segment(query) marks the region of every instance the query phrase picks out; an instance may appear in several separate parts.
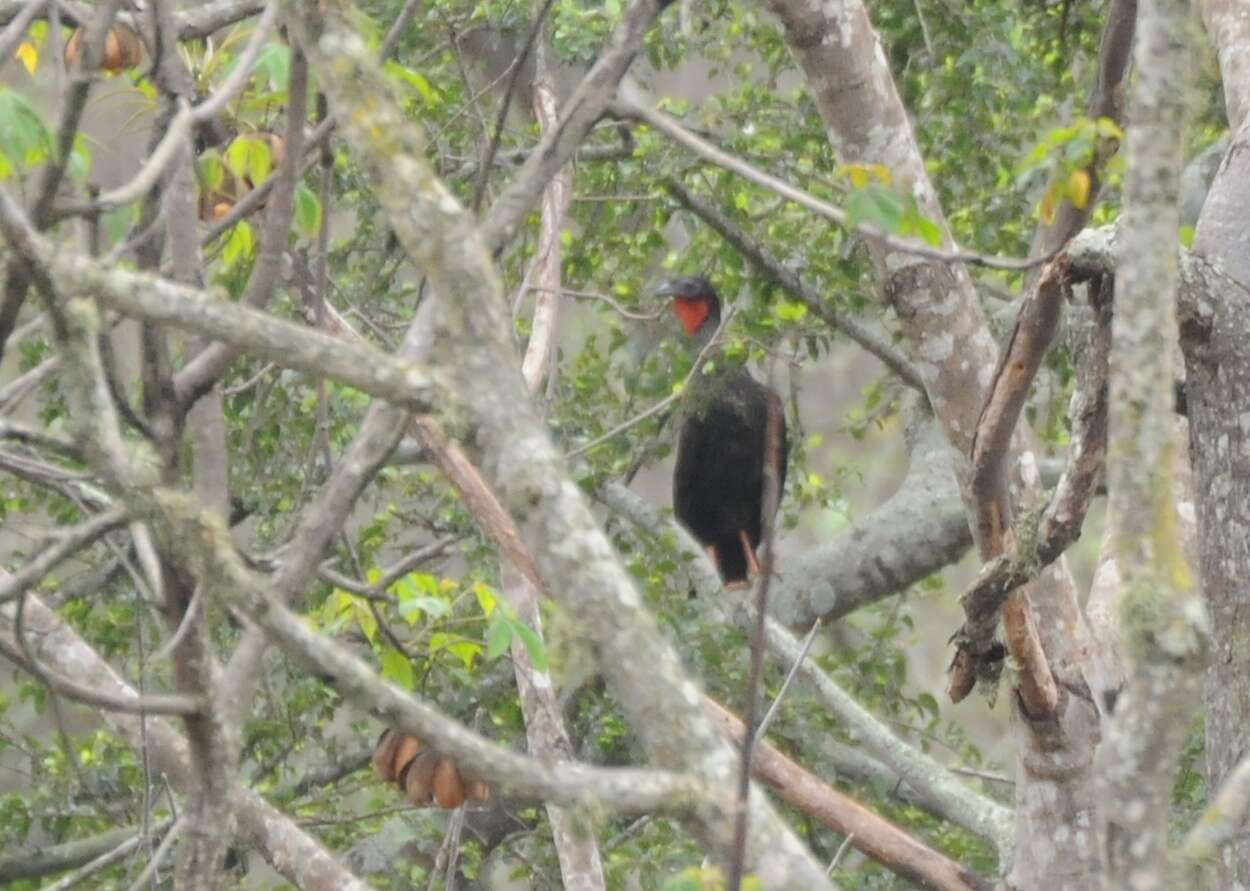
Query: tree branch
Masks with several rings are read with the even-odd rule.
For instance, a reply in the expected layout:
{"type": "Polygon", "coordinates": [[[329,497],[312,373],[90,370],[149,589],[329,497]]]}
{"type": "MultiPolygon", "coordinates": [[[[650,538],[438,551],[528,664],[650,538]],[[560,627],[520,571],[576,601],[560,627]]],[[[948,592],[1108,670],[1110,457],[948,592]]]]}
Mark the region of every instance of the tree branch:
{"type": "Polygon", "coordinates": [[[1068,462],[1054,494],[1043,513],[1024,516],[1010,533],[1003,534],[1008,549],[985,564],[973,585],[960,597],[966,617],[963,627],[953,636],[959,649],[949,671],[948,688],[953,702],[967,696],[977,678],[996,679],[1003,654],[994,643],[998,614],[1014,590],[1034,579],[1078,539],[1102,469],[1106,446],[1108,358],[1111,344],[1111,284],[1109,280],[1090,285],[1089,292],[1095,319],[1092,339],[1078,354],[1078,389],[1073,395],[1070,411],[1073,432],[1068,462]]]}
{"type": "Polygon", "coordinates": [[[608,44],[566,102],[556,125],[545,130],[543,137],[506,189],[492,205],[482,222],[481,238],[490,252],[497,253],[512,239],[532,205],[537,201],[548,183],[574,155],[590,131],[616,96],[618,86],[640,48],[647,31],[669,0],[634,0],[625,11],[608,44]]]}
{"type": "MultiPolygon", "coordinates": [[[[345,870],[323,846],[250,790],[235,783],[230,800],[237,819],[242,842],[253,847],[287,880],[305,891],[367,891],[367,886],[345,870]]],[[[90,687],[100,695],[133,701],[139,695],[68,625],[32,595],[27,602],[30,624],[42,630],[38,643],[41,658],[53,668],[90,687]]],[[[176,790],[186,791],[190,770],[186,741],[164,720],[106,711],[104,720],[135,749],[147,748],[153,764],[164,773],[176,790]]],[[[0,647],[16,648],[11,607],[0,607],[0,647]]]]}
{"type": "Polygon", "coordinates": [[[732,222],[727,215],[707,201],[689,191],[680,181],[671,178],[664,181],[664,187],[685,207],[700,217],[754,265],[760,273],[807,306],[810,311],[832,328],[839,330],[878,358],[907,384],[923,393],[924,383],[919,373],[902,353],[884,338],[862,325],[855,319],[831,307],[825,298],[765,251],[763,247],[732,222]]]}
{"type": "Polygon", "coordinates": [[[790,184],[711,144],[662,111],[623,99],[612,103],[613,112],[623,118],[637,120],[659,131],[705,160],[777,194],[850,231],[856,232],[894,251],[943,262],[959,262],[1006,270],[1026,270],[1047,262],[1051,257],[1024,259],[995,257],[965,250],[936,248],[926,243],[894,235],[870,223],[858,222],[853,225],[848,212],[790,184]]]}
{"type": "MultiPolygon", "coordinates": [[[[851,839],[851,845],[896,874],[920,887],[945,891],[990,891],[994,884],[918,841],[889,822],[828,785],[820,778],[787,757],[766,741],[760,741],[751,771],[788,804],[834,831],[851,839]]],[[[743,722],[711,698],[704,697],[703,704],[728,738],[740,745],[744,728],[743,722]]]]}

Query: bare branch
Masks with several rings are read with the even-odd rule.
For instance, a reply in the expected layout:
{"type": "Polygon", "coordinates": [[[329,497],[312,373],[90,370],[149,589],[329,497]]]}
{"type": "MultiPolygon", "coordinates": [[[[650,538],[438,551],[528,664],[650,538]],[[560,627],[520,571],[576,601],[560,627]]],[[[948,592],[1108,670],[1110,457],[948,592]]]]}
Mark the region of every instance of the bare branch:
{"type": "Polygon", "coordinates": [[[0,227],[12,247],[24,257],[47,266],[63,292],[97,299],[121,313],[155,322],[164,322],[243,347],[281,366],[302,371],[315,377],[333,377],[371,394],[419,412],[433,407],[433,378],[420,369],[365,345],[345,344],[342,340],[300,327],[255,310],[235,304],[212,293],[184,286],[147,274],[107,268],[93,260],[55,246],[32,230],[12,200],[0,191],[0,227]]]}
{"type": "Polygon", "coordinates": [[[173,832],[171,819],[166,819],[151,828],[149,832],[141,832],[137,834],[52,884],[46,886],[47,891],[68,891],[96,873],[122,861],[136,852],[152,835],[163,834],[167,838],[173,832]]]}
{"type": "Polygon", "coordinates": [[[926,243],[893,235],[870,223],[859,222],[853,225],[847,212],[792,185],[784,180],[767,173],[711,144],[662,111],[625,100],[619,100],[612,104],[613,112],[621,117],[637,120],[654,128],[702,158],[751,182],[768,189],[832,222],[880,243],[891,250],[939,261],[966,263],[1007,270],[1027,270],[1049,261],[1048,256],[1030,259],[1001,258],[964,250],[936,248],[926,243]]]}
{"type": "MultiPolygon", "coordinates": [[[[798,658],[803,649],[798,640],[779,623],[770,618],[766,627],[768,647],[786,665],[800,665],[799,673],[813,685],[825,704],[867,749],[912,789],[917,801],[927,808],[989,840],[1003,853],[1012,850],[1010,810],[966,787],[949,771],[930,757],[903,742],[810,660],[798,658]]],[[[693,585],[700,596],[727,615],[726,620],[739,624],[750,619],[750,610],[732,610],[724,601],[723,587],[710,560],[685,529],[671,519],[661,518],[654,508],[619,485],[611,488],[613,504],[634,522],[653,531],[666,531],[679,543],[693,585]]]]}
{"type": "MultiPolygon", "coordinates": [[[[37,878],[83,866],[113,851],[130,841],[143,836],[142,827],[131,827],[109,830],[99,834],[54,845],[39,847],[27,853],[15,852],[0,858],[0,883],[8,883],[23,879],[37,878]]],[[[163,832],[168,820],[152,827],[153,832],[163,832]]]]}
{"type": "Polygon", "coordinates": [[[762,274],[802,302],[815,315],[832,328],[839,330],[878,358],[907,384],[923,393],[925,384],[919,373],[899,350],[882,337],[864,327],[855,319],[831,307],[823,297],[773,257],[715,206],[689,191],[678,179],[667,179],[663,185],[679,202],[701,218],[746,257],[762,274]]]}
{"type": "Polygon", "coordinates": [[[7,574],[0,583],[0,605],[22,595],[28,589],[36,586],[53,569],[65,560],[92,544],[104,535],[124,524],[129,517],[123,508],[114,507],[69,530],[58,530],[57,539],[53,545],[42,550],[38,555],[15,574],[7,574]]]}
{"type": "MultiPolygon", "coordinates": [[[[949,891],[990,891],[995,884],[928,847],[852,799],[827,785],[824,781],[787,757],[766,741],[760,741],[752,766],[753,774],[768,785],[782,800],[836,832],[851,837],[852,845],[891,871],[921,887],[949,891]]],[[[715,718],[723,733],[740,745],[744,736],[744,723],[709,697],[703,697],[703,708],[715,718]]]]}
{"type": "Polygon", "coordinates": [[[492,253],[498,252],[511,240],[531,206],[538,200],[546,185],[576,152],[593,126],[616,96],[617,88],[637,53],[648,30],[665,5],[664,0],[634,0],[625,11],[607,46],[564,105],[557,125],[545,131],[542,139],[505,190],[492,205],[482,222],[482,241],[492,253]]]}
{"type": "MultiPolygon", "coordinates": [[[[305,891],[367,891],[367,886],[346,871],[323,846],[250,790],[236,783],[231,793],[231,804],[237,817],[242,843],[253,847],[287,880],[305,891]]],[[[45,630],[38,641],[45,663],[81,683],[89,684],[98,695],[134,701],[139,695],[57,615],[33,596],[26,599],[31,625],[45,630]]],[[[179,792],[186,790],[190,774],[186,742],[165,720],[105,711],[105,720],[135,750],[146,748],[153,763],[179,792]]],[[[15,650],[11,606],[0,607],[0,648],[15,650]]]]}
{"type": "MultiPolygon", "coordinates": [[[[1012,508],[1008,485],[1008,465],[1016,424],[1037,372],[1053,338],[1067,292],[1066,263],[1060,258],[1046,268],[1028,302],[1019,312],[1012,334],[1002,353],[972,439],[971,451],[972,473],[970,488],[974,501],[982,555],[987,560],[996,559],[1011,547],[1012,508]]],[[[1023,705],[1030,717],[1039,721],[1053,716],[1058,704],[1058,690],[1037,634],[1027,597],[1022,592],[1006,598],[1001,609],[1008,650],[1020,666],[1019,687],[1023,705]]],[[[956,703],[968,694],[978,673],[978,658],[983,655],[961,647],[953,664],[947,691],[956,703]]]]}
{"type": "Polygon", "coordinates": [[[1110,280],[1090,286],[1090,298],[1096,319],[1092,339],[1078,355],[1078,389],[1073,398],[1070,411],[1073,429],[1069,460],[1052,499],[1039,519],[1036,514],[1024,517],[1008,537],[1008,550],[986,563],[974,584],[961,598],[967,620],[955,636],[959,648],[948,679],[952,700],[959,701],[958,691],[968,692],[978,677],[994,678],[1001,665],[1001,653],[994,649],[994,637],[998,621],[998,612],[1014,590],[1035,578],[1078,539],[1102,469],[1106,445],[1108,360],[1111,337],[1111,285],[1110,280]]]}

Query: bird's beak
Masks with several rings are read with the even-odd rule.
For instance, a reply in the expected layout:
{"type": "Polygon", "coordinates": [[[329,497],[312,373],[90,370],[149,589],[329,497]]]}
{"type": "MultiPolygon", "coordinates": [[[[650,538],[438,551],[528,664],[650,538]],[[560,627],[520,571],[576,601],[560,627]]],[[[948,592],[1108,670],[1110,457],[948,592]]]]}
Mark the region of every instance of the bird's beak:
{"type": "Polygon", "coordinates": [[[680,291],[675,281],[668,281],[663,283],[660,287],[653,295],[657,298],[668,298],[680,296],[680,291]]]}

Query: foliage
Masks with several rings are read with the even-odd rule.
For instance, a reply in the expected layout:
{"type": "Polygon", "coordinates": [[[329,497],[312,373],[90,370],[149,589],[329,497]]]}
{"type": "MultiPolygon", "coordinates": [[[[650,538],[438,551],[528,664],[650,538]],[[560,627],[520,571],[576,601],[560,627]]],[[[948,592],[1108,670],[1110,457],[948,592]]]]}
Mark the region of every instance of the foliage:
{"type": "MultiPolygon", "coordinates": [[[[564,285],[573,292],[606,295],[634,315],[657,310],[650,291],[662,274],[705,273],[740,310],[714,362],[773,367],[791,383],[792,462],[784,507],[786,529],[821,529],[846,521],[871,456],[857,442],[894,423],[899,391],[889,379],[870,380],[840,416],[803,417],[796,389],[803,369],[827,374],[855,348],[765,278],[661,187],[672,176],[708,199],[825,297],[829,308],[891,328],[874,298],[860,239],[731,174],[692,160],[654,132],[603,124],[589,142],[618,156],[579,162],[563,246],[564,285]]],[[[354,588],[324,578],[297,603],[310,624],[367,654],[386,678],[509,746],[526,745],[507,654],[514,638],[557,679],[578,758],[601,764],[635,764],[642,756],[605,685],[587,671],[575,628],[548,612],[546,643],[500,602],[498,558],[461,502],[431,467],[394,465],[379,475],[330,557],[337,574],[364,582],[354,588]],[[389,565],[437,538],[453,542],[444,552],[376,590],[389,565]]],[[[1097,139],[1120,136],[1113,124],[1080,116],[1094,73],[1101,8],[1091,4],[936,3],[881,0],[871,10],[958,243],[979,251],[1020,255],[1059,202],[1086,203],[1089,182],[1081,177],[1097,139]]],[[[699,102],[672,99],[667,108],[729,151],[881,227],[935,243],[939,231],[879,166],[841,166],[777,29],[754,3],[715,0],[695,6],[693,28],[679,29],[674,8],[646,39],[645,64],[671,78],[693,59],[703,59],[713,86],[699,102]]],[[[244,774],[342,853],[397,819],[423,856],[389,864],[371,877],[381,887],[425,887],[444,825],[437,811],[392,814],[398,798],[363,768],[314,790],[292,791],[309,765],[342,758],[378,731],[320,679],[282,658],[271,659],[243,738],[244,774]]],[[[243,359],[223,383],[232,484],[254,553],[272,555],[358,428],[368,401],[351,389],[243,359]]],[[[507,0],[426,2],[385,68],[406,110],[428,133],[431,159],[458,197],[468,201],[506,79],[506,57],[530,29],[530,8],[507,0]]],[[[147,766],[97,723],[80,720],[42,740],[16,729],[61,707],[40,688],[24,682],[0,702],[0,755],[24,774],[21,794],[0,794],[0,849],[88,836],[109,826],[138,823],[147,797],[159,816],[169,809],[147,766]]],[[[552,435],[569,451],[592,441],[676,391],[694,362],[666,319],[626,319],[604,300],[569,301],[556,374],[546,405],[552,435]]],[[[350,155],[336,142],[331,166],[310,171],[297,188],[290,256],[311,268],[322,224],[330,224],[330,302],[360,319],[375,342],[393,349],[423,296],[350,155]]],[[[846,620],[817,659],[824,669],[899,733],[953,765],[998,771],[934,697],[929,678],[912,677],[907,650],[924,633],[916,617],[940,579],[846,620]]],[[[744,637],[691,598],[675,543],[610,518],[612,541],[691,670],[716,698],[740,710],[748,657],[744,637]]],[[[95,563],[54,576],[63,614],[93,644],[151,690],[169,687],[168,667],[146,661],[167,630],[129,576],[128,556],[98,549],[95,563]],[[75,587],[104,568],[104,582],[75,587]]],[[[245,93],[229,107],[235,138],[198,155],[199,188],[210,194],[239,181],[258,188],[277,166],[269,135],[281,131],[290,82],[290,50],[275,37],[262,51],[245,93]]],[[[609,887],[721,888],[681,825],[657,818],[598,825],[609,887]]],[[[53,116],[18,89],[0,89],[0,179],[28,184],[54,153],[53,116]]],[[[672,450],[672,416],[661,412],[590,450],[573,468],[585,489],[662,466],[672,450]]],[[[988,875],[998,867],[987,844],[882,789],[837,780],[838,785],[947,854],[988,875]]],[[[546,29],[555,59],[572,69],[592,62],[621,13],[620,0],[556,0],[546,29]]],[[[827,776],[827,741],[855,742],[801,685],[789,692],[770,735],[779,747],[827,776]]],[[[461,864],[470,879],[494,856],[522,875],[551,876],[556,868],[540,810],[522,807],[507,834],[471,845],[461,864]]],[[[211,280],[238,299],[260,247],[258,226],[242,220],[205,250],[211,280]]],[[[77,499],[6,475],[0,505],[3,518],[38,516],[55,528],[83,519],[77,499]]],[[[201,94],[222,83],[239,59],[248,27],[181,48],[201,94]]],[[[1061,354],[1030,417],[1051,446],[1061,445],[1071,366],[1061,354]]],[[[530,148],[540,135],[520,96],[502,134],[500,158],[530,148]]],[[[851,857],[836,873],[847,889],[905,887],[879,867],[851,857]]],[[[501,260],[510,295],[522,287],[536,246],[533,226],[501,260]]],[[[1188,819],[1204,800],[1195,745],[1176,789],[1177,813],[1188,819]]],[[[30,76],[47,74],[46,26],[36,24],[19,55],[30,76]]],[[[104,252],[136,233],[136,210],[125,207],[100,225],[104,252]]],[[[40,418],[57,430],[68,426],[64,401],[53,378],[40,389],[40,418]]],[[[402,4],[397,0],[361,4],[374,21],[373,45],[402,4]]],[[[47,339],[37,334],[21,344],[20,366],[28,370],[48,356],[47,339]]],[[[842,840],[793,816],[814,849],[832,854],[842,840]]],[[[70,173],[84,182],[93,155],[82,138],[75,144],[70,173]]],[[[239,636],[231,621],[218,617],[215,643],[224,654],[239,636]]],[[[298,321],[302,302],[294,286],[272,309],[298,321]]],[[[516,169],[503,159],[491,173],[487,204],[516,169]]],[[[517,297],[517,343],[525,343],[531,293],[517,297]]],[[[1119,210],[1113,175],[1098,213],[1107,219],[1119,210]]],[[[776,696],[786,667],[771,665],[763,692],[776,696]]],[[[133,873],[120,866],[92,879],[101,888],[133,873]]],[[[988,283],[1010,292],[1020,277],[994,273],[988,283]]],[[[154,96],[144,73],[133,82],[154,96]]]]}

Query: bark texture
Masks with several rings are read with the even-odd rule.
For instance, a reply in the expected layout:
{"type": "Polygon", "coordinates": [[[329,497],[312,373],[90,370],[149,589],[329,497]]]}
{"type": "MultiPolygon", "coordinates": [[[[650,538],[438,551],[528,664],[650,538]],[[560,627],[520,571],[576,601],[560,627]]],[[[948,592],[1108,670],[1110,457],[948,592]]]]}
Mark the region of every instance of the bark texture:
{"type": "MultiPolygon", "coordinates": [[[[302,891],[365,891],[369,887],[341,866],[329,851],[254,792],[235,781],[228,795],[241,842],[256,849],[277,872],[302,891]]],[[[115,671],[62,620],[35,597],[28,594],[25,610],[25,626],[35,654],[51,669],[108,694],[130,699],[139,696],[115,671]]],[[[104,712],[107,723],[138,752],[146,744],[154,767],[163,773],[176,792],[185,795],[194,779],[187,741],[167,721],[118,712],[104,712]]],[[[0,638],[12,647],[17,645],[13,638],[15,609],[11,603],[0,608],[0,638]]]]}
{"type": "Polygon", "coordinates": [[[1173,491],[1176,455],[1173,414],[1174,357],[1177,334],[1176,295],[1180,281],[1178,233],[1185,89],[1188,83],[1187,4],[1179,0],[1145,0],[1140,8],[1135,58],[1136,77],[1128,127],[1122,250],[1112,328],[1110,420],[1107,469],[1109,508],[1116,537],[1113,546],[1120,563],[1119,627],[1129,676],[1097,756],[1106,887],[1147,891],[1168,888],[1168,807],[1175,768],[1196,705],[1205,640],[1205,613],[1183,551],[1173,491]]]}
{"type": "MultiPolygon", "coordinates": [[[[844,162],[887,165],[898,187],[915,198],[920,212],[946,229],[943,214],[877,36],[859,0],[771,0],[769,5],[784,25],[787,41],[805,75],[836,151],[844,162]]],[[[960,266],[929,261],[869,241],[884,296],[898,314],[910,356],[924,380],[926,391],[947,439],[961,456],[969,456],[981,408],[995,373],[997,352],[967,272],[960,266]]],[[[1096,735],[1096,714],[1091,701],[1065,694],[1059,697],[1057,713],[1041,723],[1024,723],[1016,809],[1018,845],[1009,881],[1014,887],[1082,889],[1098,887],[1096,844],[1060,838],[1058,828],[1090,826],[1093,819],[1092,749],[1096,735]]],[[[1025,617],[1031,600],[1040,640],[1054,674],[1068,687],[1081,690],[1084,629],[1071,579],[1061,562],[1017,595],[1016,616],[1025,617]]],[[[1030,454],[1016,451],[1015,478],[1029,490],[1037,485],[1036,463],[1030,454]]],[[[956,464],[968,514],[979,516],[969,488],[969,464],[965,457],[956,464]]],[[[983,546],[990,531],[979,522],[973,537],[983,546]]],[[[995,501],[1010,504],[1001,491],[995,501]]]]}
{"type": "MultiPolygon", "coordinates": [[[[289,24],[300,34],[329,99],[399,239],[412,260],[427,273],[439,300],[435,357],[448,367],[448,391],[463,400],[464,417],[482,454],[481,469],[509,509],[521,519],[522,536],[557,598],[583,626],[603,664],[613,668],[607,677],[651,757],[660,765],[684,768],[710,783],[725,785],[733,773],[733,754],[704,715],[690,709],[698,694],[675,653],[650,616],[575,484],[566,476],[563,460],[530,407],[517,366],[501,285],[487,251],[487,242],[469,215],[427,166],[421,131],[406,121],[360,39],[346,26],[351,5],[327,0],[314,5],[284,3],[289,24]]],[[[752,797],[752,836],[747,859],[765,887],[814,889],[829,886],[822,870],[759,794],[752,797]]],[[[692,823],[717,858],[727,859],[732,845],[732,820],[723,808],[709,804],[695,812],[692,823]]]]}
{"type": "MultiPolygon", "coordinates": [[[[1207,777],[1213,795],[1248,751],[1246,727],[1250,717],[1250,518],[1250,335],[1250,232],[1244,212],[1250,201],[1250,117],[1246,117],[1228,150],[1200,216],[1193,246],[1194,257],[1219,267],[1224,277],[1210,279],[1216,287],[1183,304],[1182,343],[1186,366],[1186,390],[1191,429],[1191,451],[1197,492],[1201,580],[1212,622],[1212,652],[1205,685],[1207,777]]],[[[1243,833],[1223,849],[1220,888],[1250,887],[1250,837],[1243,833]]],[[[1229,81],[1237,77],[1250,79],[1250,70],[1225,63],[1224,72],[1231,116],[1233,107],[1229,81]]],[[[1222,64],[1238,58],[1236,49],[1219,50],[1222,64]]],[[[1244,61],[1250,53],[1250,41],[1240,42],[1240,58],[1244,61]]],[[[1248,14],[1244,4],[1240,5],[1243,22],[1248,14]]]]}

